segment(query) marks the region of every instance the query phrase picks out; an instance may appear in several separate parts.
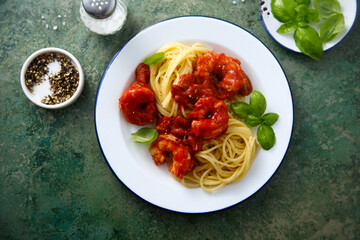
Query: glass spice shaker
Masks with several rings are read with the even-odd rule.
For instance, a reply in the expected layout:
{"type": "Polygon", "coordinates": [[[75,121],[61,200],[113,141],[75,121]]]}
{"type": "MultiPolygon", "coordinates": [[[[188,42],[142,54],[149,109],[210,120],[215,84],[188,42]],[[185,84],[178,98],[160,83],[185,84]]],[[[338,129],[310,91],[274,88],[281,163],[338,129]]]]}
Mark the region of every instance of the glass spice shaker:
{"type": "Polygon", "coordinates": [[[113,34],[122,28],[125,22],[127,15],[127,8],[126,4],[124,0],[82,0],[80,7],[80,15],[81,19],[87,28],[92,31],[98,34],[105,35],[113,34]]]}

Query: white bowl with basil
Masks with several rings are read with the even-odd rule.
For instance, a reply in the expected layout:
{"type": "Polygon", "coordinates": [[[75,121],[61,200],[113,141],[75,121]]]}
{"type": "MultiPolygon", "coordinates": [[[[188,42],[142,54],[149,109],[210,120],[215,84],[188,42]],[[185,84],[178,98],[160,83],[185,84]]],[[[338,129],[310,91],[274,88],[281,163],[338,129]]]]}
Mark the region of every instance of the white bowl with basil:
{"type": "Polygon", "coordinates": [[[320,60],[322,56],[322,52],[330,49],[342,41],[349,33],[354,23],[357,16],[357,0],[304,0],[300,1],[292,0],[260,0],[260,12],[263,25],[266,30],[275,41],[287,49],[307,55],[312,58],[320,60]]]}

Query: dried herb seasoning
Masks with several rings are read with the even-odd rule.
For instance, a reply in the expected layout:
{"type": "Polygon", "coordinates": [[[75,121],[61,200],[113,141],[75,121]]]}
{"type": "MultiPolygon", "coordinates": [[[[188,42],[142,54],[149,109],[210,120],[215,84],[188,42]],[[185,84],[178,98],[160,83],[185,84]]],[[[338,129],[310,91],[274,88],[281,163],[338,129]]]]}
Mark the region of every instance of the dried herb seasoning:
{"type": "Polygon", "coordinates": [[[56,52],[51,52],[39,56],[34,59],[30,64],[25,74],[25,83],[29,91],[33,92],[34,86],[39,84],[46,80],[47,75],[52,94],[44,97],[41,101],[42,103],[50,105],[58,104],[64,102],[70,98],[75,92],[78,86],[79,82],[79,73],[75,66],[72,62],[71,59],[63,54],[56,52]],[[61,68],[60,71],[54,74],[49,74],[48,64],[54,62],[55,60],[59,63],[61,68]]]}

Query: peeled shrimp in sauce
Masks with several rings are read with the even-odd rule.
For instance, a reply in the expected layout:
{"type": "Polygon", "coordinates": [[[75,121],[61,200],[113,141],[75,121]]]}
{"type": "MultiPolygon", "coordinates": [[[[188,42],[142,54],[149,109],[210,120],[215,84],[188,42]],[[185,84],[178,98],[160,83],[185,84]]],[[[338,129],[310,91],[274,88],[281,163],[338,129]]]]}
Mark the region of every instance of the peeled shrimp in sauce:
{"type": "Polygon", "coordinates": [[[199,135],[205,139],[213,138],[217,137],[226,132],[228,125],[229,116],[228,113],[228,109],[224,101],[217,99],[213,97],[205,97],[207,98],[202,98],[197,101],[195,105],[195,109],[189,114],[189,119],[193,120],[191,121],[191,130],[194,135],[198,137],[199,135]]]}
{"type": "Polygon", "coordinates": [[[171,164],[169,168],[169,172],[175,176],[181,179],[185,176],[187,172],[191,171],[194,167],[195,161],[194,157],[191,155],[189,147],[182,143],[181,139],[178,138],[172,134],[160,134],[156,140],[152,143],[149,149],[153,159],[156,165],[161,165],[165,163],[172,155],[172,160],[171,164]]]}
{"type": "Polygon", "coordinates": [[[180,77],[178,84],[172,86],[171,91],[172,95],[177,103],[181,105],[192,109],[194,105],[200,98],[214,96],[216,92],[215,80],[211,78],[200,78],[193,74],[185,74],[180,77]]]}
{"type": "Polygon", "coordinates": [[[197,137],[192,134],[191,127],[191,120],[189,119],[185,119],[184,117],[180,116],[172,117],[174,116],[160,116],[157,121],[155,126],[156,130],[158,130],[159,133],[170,134],[170,133],[174,135],[184,143],[182,144],[184,144],[190,148],[192,154],[202,150],[202,139],[201,137],[197,137]]]}
{"type": "Polygon", "coordinates": [[[218,89],[217,93],[216,98],[221,99],[227,99],[232,100],[235,95],[239,93],[244,96],[249,95],[252,91],[252,87],[251,82],[247,76],[244,72],[241,67],[241,63],[238,59],[234,58],[228,56],[223,53],[219,54],[211,53],[206,53],[198,58],[196,66],[196,70],[195,75],[199,77],[204,79],[209,78],[214,78],[218,81],[216,85],[218,89]]]}
{"type": "Polygon", "coordinates": [[[136,81],[146,83],[148,84],[150,79],[150,70],[149,66],[143,63],[141,63],[136,67],[135,71],[136,81]]]}
{"type": "Polygon", "coordinates": [[[157,114],[155,98],[155,95],[153,91],[147,83],[150,77],[150,73],[149,66],[142,63],[137,66],[135,73],[136,77],[136,81],[126,90],[119,100],[119,108],[123,113],[126,119],[129,123],[141,126],[148,124],[153,122],[157,114]]]}

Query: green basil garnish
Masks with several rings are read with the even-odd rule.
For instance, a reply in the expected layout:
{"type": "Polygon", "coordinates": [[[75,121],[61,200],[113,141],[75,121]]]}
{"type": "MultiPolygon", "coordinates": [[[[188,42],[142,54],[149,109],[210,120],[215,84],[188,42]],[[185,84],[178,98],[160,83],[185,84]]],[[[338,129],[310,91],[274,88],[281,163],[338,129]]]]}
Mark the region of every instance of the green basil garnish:
{"type": "Polygon", "coordinates": [[[295,8],[295,10],[298,16],[305,17],[308,13],[308,6],[305,4],[299,4],[301,5],[297,5],[295,8]]]}
{"type": "Polygon", "coordinates": [[[319,35],[315,29],[310,26],[306,26],[302,27],[298,27],[295,32],[294,37],[296,45],[304,54],[312,58],[317,60],[321,60],[323,51],[322,42],[321,37],[320,39],[319,35]]]}
{"type": "Polygon", "coordinates": [[[306,15],[306,20],[310,23],[316,23],[320,22],[320,16],[318,11],[314,9],[309,9],[307,16],[306,15]]]}
{"type": "Polygon", "coordinates": [[[157,130],[153,128],[145,128],[147,127],[139,129],[137,132],[131,134],[131,137],[133,141],[140,143],[147,144],[151,143],[155,140],[157,139],[158,135],[159,134],[157,130]]]}
{"type": "Polygon", "coordinates": [[[261,118],[254,115],[249,115],[244,121],[244,123],[251,127],[255,127],[261,124],[262,123],[262,119],[261,118]]]}
{"type": "Polygon", "coordinates": [[[264,96],[259,91],[255,90],[250,94],[250,105],[252,113],[257,116],[260,117],[264,114],[266,107],[266,101],[264,96]]]}
{"type": "Polygon", "coordinates": [[[156,53],[151,56],[144,59],[143,63],[147,65],[152,65],[156,64],[160,62],[164,59],[165,55],[165,52],[160,52],[156,53]]]}
{"type": "Polygon", "coordinates": [[[271,11],[273,15],[278,21],[286,23],[286,22],[291,21],[293,20],[296,14],[295,7],[297,6],[295,1],[293,0],[272,0],[271,3],[271,11]]]}
{"type": "Polygon", "coordinates": [[[322,60],[323,44],[332,40],[341,32],[345,29],[344,15],[341,12],[341,7],[338,0],[314,0],[313,2],[314,8],[310,8],[310,0],[271,0],[271,11],[277,20],[283,23],[277,30],[278,33],[289,33],[294,31],[294,38],[296,45],[302,53],[316,60],[322,60]],[[320,23],[320,28],[319,32],[309,25],[309,23],[320,23]]]}
{"type": "Polygon", "coordinates": [[[328,42],[332,40],[341,32],[342,32],[345,27],[345,23],[343,14],[337,14],[325,20],[320,29],[320,38],[321,38],[323,42],[328,42]]]}
{"type": "Polygon", "coordinates": [[[230,104],[230,107],[235,114],[240,118],[246,119],[244,118],[246,118],[251,114],[251,110],[250,105],[244,102],[234,102],[230,104]]]}
{"type": "Polygon", "coordinates": [[[267,113],[265,114],[261,117],[262,121],[265,125],[272,126],[274,124],[275,124],[279,117],[279,115],[275,113],[267,113]]]}
{"type": "Polygon", "coordinates": [[[277,122],[279,115],[275,113],[268,113],[264,114],[266,107],[266,100],[262,93],[256,90],[254,90],[250,95],[250,104],[243,102],[234,102],[230,104],[230,107],[236,116],[244,119],[244,123],[250,127],[254,127],[259,126],[257,132],[257,136],[259,144],[261,145],[263,149],[268,150],[272,148],[276,141],[275,134],[271,126],[277,122]]]}
{"type": "Polygon", "coordinates": [[[276,140],[275,134],[272,128],[273,127],[267,126],[269,125],[261,124],[257,130],[257,136],[259,144],[261,145],[263,149],[267,150],[271,149],[274,145],[276,140]]]}
{"type": "Polygon", "coordinates": [[[305,4],[307,6],[311,5],[310,4],[310,0],[295,0],[297,4],[305,4]]]}
{"type": "Polygon", "coordinates": [[[298,26],[296,22],[289,22],[282,24],[277,31],[279,33],[288,33],[293,31],[296,30],[297,26],[298,26]]]}
{"type": "Polygon", "coordinates": [[[315,0],[313,1],[314,7],[319,13],[320,17],[325,19],[329,18],[337,13],[340,13],[341,9],[341,8],[340,4],[338,0],[315,0]]]}

